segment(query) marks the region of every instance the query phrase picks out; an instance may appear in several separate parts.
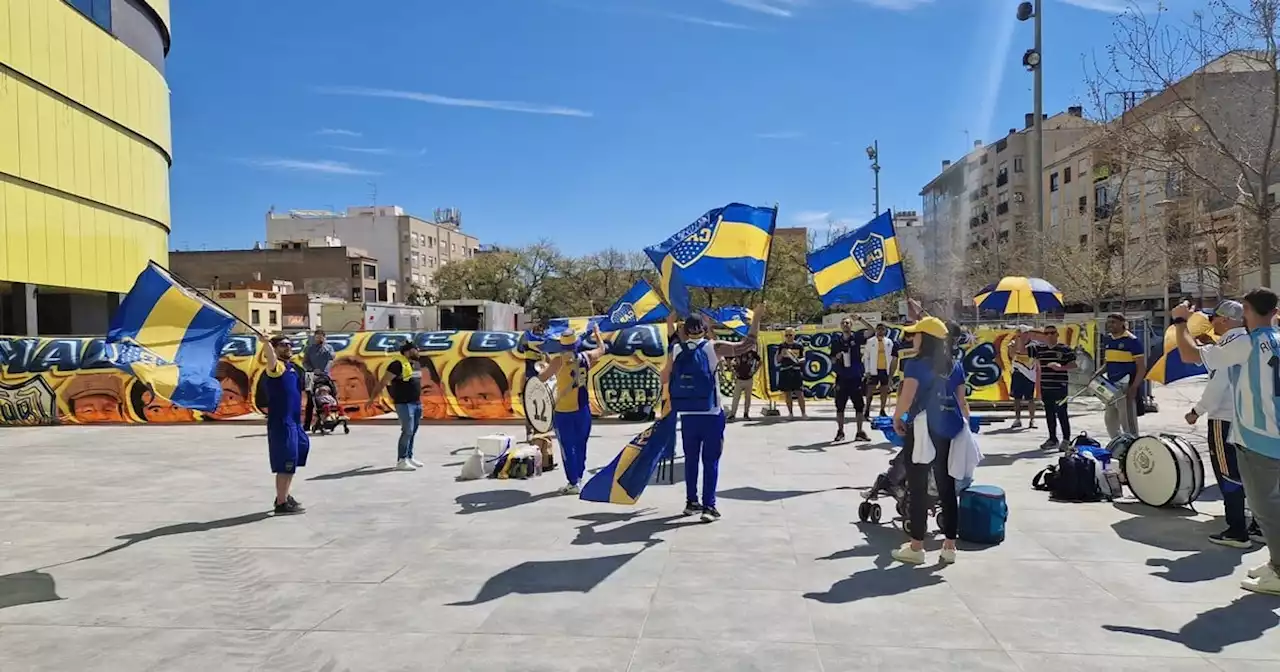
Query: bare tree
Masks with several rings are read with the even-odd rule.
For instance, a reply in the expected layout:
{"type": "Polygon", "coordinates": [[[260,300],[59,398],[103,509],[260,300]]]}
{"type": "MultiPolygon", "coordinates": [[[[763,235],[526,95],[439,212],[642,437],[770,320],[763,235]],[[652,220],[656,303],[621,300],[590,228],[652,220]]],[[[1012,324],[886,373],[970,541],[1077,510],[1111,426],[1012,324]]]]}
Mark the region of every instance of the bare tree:
{"type": "MultiPolygon", "coordinates": [[[[1276,243],[1271,223],[1278,209],[1270,188],[1280,181],[1280,40],[1277,35],[1280,0],[1249,0],[1241,2],[1210,0],[1191,22],[1176,23],[1161,9],[1148,14],[1136,5],[1115,21],[1115,38],[1103,63],[1093,62],[1089,79],[1091,96],[1106,118],[1120,117],[1106,128],[1109,140],[1129,167],[1167,176],[1167,200],[1193,199],[1178,209],[1204,216],[1227,209],[1239,210],[1240,229],[1225,235],[1252,243],[1228,255],[1236,263],[1250,263],[1254,247],[1263,285],[1271,285],[1271,264],[1276,243]]],[[[1207,227],[1199,223],[1189,227],[1192,234],[1207,227]]]]}

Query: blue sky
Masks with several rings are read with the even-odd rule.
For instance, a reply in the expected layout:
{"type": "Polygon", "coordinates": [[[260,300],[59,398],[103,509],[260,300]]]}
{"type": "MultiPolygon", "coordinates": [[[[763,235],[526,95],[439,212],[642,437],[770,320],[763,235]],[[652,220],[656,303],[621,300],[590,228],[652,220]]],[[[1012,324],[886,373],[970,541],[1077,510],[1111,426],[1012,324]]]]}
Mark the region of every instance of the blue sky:
{"type": "MultiPolygon", "coordinates": [[[[707,210],[732,201],[780,205],[780,224],[793,225],[834,218],[862,223],[872,216],[872,178],[864,148],[875,139],[881,144],[881,207],[919,209],[919,189],[937,173],[942,159],[963,155],[968,138],[994,142],[1031,110],[1031,76],[1020,67],[1021,53],[1032,44],[1031,25],[1015,21],[1015,0],[466,0],[227,0],[173,4],[173,45],[168,62],[175,147],[172,180],[173,248],[245,248],[264,237],[263,215],[273,204],[278,210],[338,208],[371,203],[376,184],[378,202],[426,216],[436,207],[461,207],[466,228],[487,243],[522,244],[546,237],[574,255],[611,246],[634,250],[660,241],[707,210]]],[[[1058,111],[1085,98],[1083,56],[1106,49],[1118,0],[1045,0],[1046,112],[1058,111]]]]}

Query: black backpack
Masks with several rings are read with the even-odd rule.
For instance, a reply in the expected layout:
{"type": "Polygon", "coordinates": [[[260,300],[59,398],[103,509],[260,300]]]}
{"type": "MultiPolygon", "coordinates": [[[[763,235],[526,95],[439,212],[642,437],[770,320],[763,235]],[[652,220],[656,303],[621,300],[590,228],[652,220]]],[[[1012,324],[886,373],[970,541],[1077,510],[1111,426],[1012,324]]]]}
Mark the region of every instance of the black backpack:
{"type": "Polygon", "coordinates": [[[1050,489],[1052,498],[1062,501],[1077,502],[1097,502],[1103,498],[1097,482],[1095,461],[1074,452],[1061,456],[1050,489]]]}

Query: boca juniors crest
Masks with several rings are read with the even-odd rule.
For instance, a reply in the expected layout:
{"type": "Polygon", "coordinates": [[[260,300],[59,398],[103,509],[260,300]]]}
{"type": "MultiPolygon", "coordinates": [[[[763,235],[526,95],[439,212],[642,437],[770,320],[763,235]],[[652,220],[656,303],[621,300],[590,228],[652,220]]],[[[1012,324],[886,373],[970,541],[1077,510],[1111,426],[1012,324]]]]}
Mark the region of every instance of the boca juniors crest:
{"type": "Polygon", "coordinates": [[[654,366],[626,367],[616,362],[608,362],[601,368],[592,372],[592,376],[598,399],[604,413],[620,413],[647,405],[655,405],[661,386],[659,371],[654,366]]]}
{"type": "Polygon", "coordinates": [[[714,221],[706,214],[684,230],[681,242],[674,246],[669,253],[675,265],[682,269],[688,268],[703,256],[713,241],[723,218],[718,215],[714,221]]]}
{"type": "Polygon", "coordinates": [[[866,238],[856,241],[850,249],[850,253],[854,261],[860,268],[863,276],[873,283],[880,283],[886,268],[886,239],[881,235],[873,233],[866,238]]]}
{"type": "Polygon", "coordinates": [[[638,318],[634,306],[629,302],[622,302],[608,317],[609,321],[615,325],[626,325],[635,323],[638,318]]]}

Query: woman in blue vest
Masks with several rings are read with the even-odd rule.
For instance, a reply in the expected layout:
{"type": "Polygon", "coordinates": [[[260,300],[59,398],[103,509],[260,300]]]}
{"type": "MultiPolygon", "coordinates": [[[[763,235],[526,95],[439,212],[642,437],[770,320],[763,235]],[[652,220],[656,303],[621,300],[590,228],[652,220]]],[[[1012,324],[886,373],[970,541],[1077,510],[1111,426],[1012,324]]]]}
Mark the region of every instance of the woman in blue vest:
{"type": "Polygon", "coordinates": [[[587,444],[592,424],[592,418],[589,401],[588,375],[591,368],[609,349],[597,326],[593,325],[596,348],[581,352],[577,334],[572,329],[561,333],[558,339],[563,351],[555,356],[538,377],[545,382],[556,377],[556,397],[553,425],[561,450],[565,473],[568,483],[560,490],[560,494],[575,495],[580,493],[580,485],[586,469],[587,444]]]}
{"type": "Polygon", "coordinates": [[[956,561],[955,541],[958,535],[958,496],[955,479],[948,472],[951,442],[965,427],[969,413],[965,395],[965,376],[962,364],[953,356],[954,334],[943,321],[935,317],[925,317],[903,330],[912,340],[916,354],[904,366],[904,378],[894,414],[894,428],[904,439],[903,450],[908,451],[908,487],[910,503],[909,515],[911,540],[892,552],[892,558],[908,564],[923,564],[925,560],[923,541],[928,526],[929,478],[932,471],[941,510],[944,539],[940,560],[946,565],[956,561]],[[935,457],[930,463],[916,464],[913,458],[917,441],[931,441],[935,457]],[[915,428],[917,416],[925,412],[928,436],[919,436],[915,428]]]}
{"type": "Polygon", "coordinates": [[[670,394],[672,411],[680,415],[682,445],[685,457],[686,503],[684,515],[701,514],[702,522],[711,522],[722,517],[716,506],[716,490],[718,479],[718,465],[722,453],[725,427],[725,417],[721,404],[717,367],[720,360],[742,355],[755,349],[763,307],[757,307],[747,335],[739,342],[711,340],[707,325],[700,316],[694,315],[686,319],[681,329],[675,330],[675,315],[668,316],[668,332],[671,336],[667,360],[662,371],[662,382],[670,394]],[[699,502],[698,481],[700,466],[702,475],[702,496],[699,502]]]}

